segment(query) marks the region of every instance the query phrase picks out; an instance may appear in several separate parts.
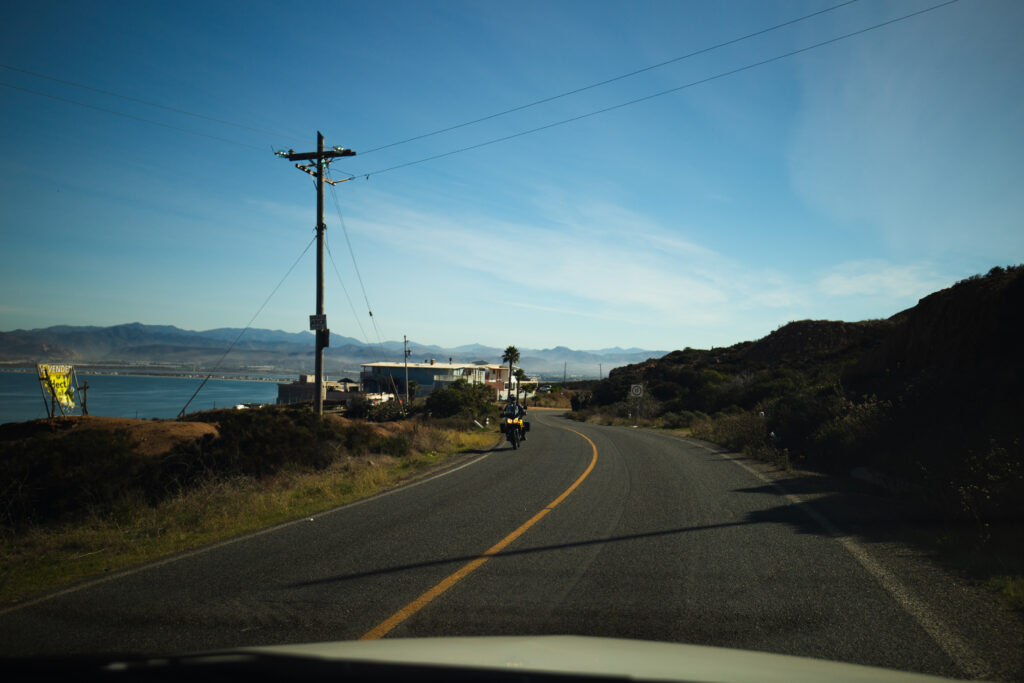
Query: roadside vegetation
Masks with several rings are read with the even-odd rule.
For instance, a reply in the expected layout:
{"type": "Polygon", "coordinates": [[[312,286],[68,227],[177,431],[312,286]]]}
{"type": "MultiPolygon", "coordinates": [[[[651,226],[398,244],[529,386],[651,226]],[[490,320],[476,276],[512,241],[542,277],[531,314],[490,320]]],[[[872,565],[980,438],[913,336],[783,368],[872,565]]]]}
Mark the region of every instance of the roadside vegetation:
{"type": "Polygon", "coordinates": [[[550,389],[546,391],[540,391],[532,398],[528,402],[529,407],[558,408],[564,408],[569,409],[572,407],[574,398],[578,392],[574,390],[569,389],[558,383],[549,385],[550,389]]]}
{"type": "Polygon", "coordinates": [[[127,431],[79,428],[59,420],[5,425],[0,429],[0,590],[0,604],[8,604],[94,576],[285,521],[302,518],[377,493],[438,465],[458,454],[485,450],[495,443],[496,430],[476,427],[474,410],[494,410],[493,405],[462,406],[435,419],[423,413],[406,419],[377,422],[330,415],[320,418],[307,409],[223,410],[192,414],[186,419],[214,424],[218,433],[186,440],[159,454],[145,453],[127,431]]]}
{"type": "Polygon", "coordinates": [[[1024,463],[1024,357],[1019,350],[1024,333],[1024,266],[993,269],[922,299],[917,305],[888,319],[852,323],[808,320],[789,323],[761,340],[708,350],[684,349],[651,361],[614,370],[574,407],[573,418],[603,424],[641,425],[677,430],[785,468],[798,467],[868,482],[880,493],[911,502],[933,522],[930,528],[911,532],[938,555],[1005,594],[1017,608],[1024,605],[1024,463]],[[638,403],[629,398],[631,384],[644,385],[644,399],[638,403]]]}

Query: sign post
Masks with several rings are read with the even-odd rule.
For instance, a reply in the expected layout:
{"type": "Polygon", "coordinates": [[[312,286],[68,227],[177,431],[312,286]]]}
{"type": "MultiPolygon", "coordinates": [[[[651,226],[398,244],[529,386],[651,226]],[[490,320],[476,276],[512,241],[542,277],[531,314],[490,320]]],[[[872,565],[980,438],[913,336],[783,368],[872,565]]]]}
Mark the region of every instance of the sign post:
{"type": "Polygon", "coordinates": [[[640,406],[644,391],[642,384],[633,384],[630,388],[630,393],[634,400],[634,428],[638,427],[638,417],[640,406]]]}
{"type": "Polygon", "coordinates": [[[37,364],[37,372],[44,398],[49,397],[47,408],[48,415],[51,419],[56,416],[58,409],[62,416],[71,413],[75,407],[75,395],[76,385],[73,366],[68,364],[37,364]]]}

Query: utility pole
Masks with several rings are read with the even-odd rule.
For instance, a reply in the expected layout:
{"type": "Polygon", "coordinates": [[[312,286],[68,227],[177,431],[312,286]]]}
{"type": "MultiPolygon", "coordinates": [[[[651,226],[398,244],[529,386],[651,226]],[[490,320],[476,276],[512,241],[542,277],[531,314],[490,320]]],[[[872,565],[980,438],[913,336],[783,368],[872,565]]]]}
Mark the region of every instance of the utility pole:
{"type": "Polygon", "coordinates": [[[407,407],[409,403],[409,390],[408,367],[408,360],[410,353],[407,343],[407,336],[403,335],[404,360],[405,366],[405,399],[407,407]]]}
{"type": "MultiPolygon", "coordinates": [[[[292,161],[302,161],[313,162],[304,165],[299,163],[294,164],[299,169],[314,177],[316,181],[317,197],[316,215],[317,255],[316,292],[316,314],[310,316],[310,329],[316,332],[315,363],[315,374],[316,386],[314,398],[314,411],[321,416],[323,412],[324,386],[323,371],[323,351],[329,344],[329,332],[324,311],[324,287],[323,276],[324,232],[326,228],[323,219],[323,187],[325,171],[331,160],[337,157],[356,156],[356,151],[339,147],[325,151],[323,134],[317,131],[317,152],[295,153],[293,149],[286,152],[275,152],[276,155],[292,161]]],[[[333,185],[341,181],[325,180],[333,185]]]]}

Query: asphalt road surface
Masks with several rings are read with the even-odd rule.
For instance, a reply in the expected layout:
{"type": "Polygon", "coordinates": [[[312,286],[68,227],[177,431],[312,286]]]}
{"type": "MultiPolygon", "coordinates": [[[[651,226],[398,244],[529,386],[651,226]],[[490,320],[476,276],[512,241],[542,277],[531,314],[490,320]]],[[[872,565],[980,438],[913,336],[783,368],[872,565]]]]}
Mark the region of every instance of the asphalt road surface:
{"type": "Polygon", "coordinates": [[[992,674],[947,621],[908,595],[900,579],[840,536],[830,522],[738,464],[697,442],[646,431],[578,424],[550,412],[532,411],[530,439],[514,452],[506,444],[417,483],[356,504],[105,579],[0,614],[0,655],[98,652],[176,653],[238,646],[382,637],[572,634],[703,644],[807,656],[957,677],[992,674]]]}

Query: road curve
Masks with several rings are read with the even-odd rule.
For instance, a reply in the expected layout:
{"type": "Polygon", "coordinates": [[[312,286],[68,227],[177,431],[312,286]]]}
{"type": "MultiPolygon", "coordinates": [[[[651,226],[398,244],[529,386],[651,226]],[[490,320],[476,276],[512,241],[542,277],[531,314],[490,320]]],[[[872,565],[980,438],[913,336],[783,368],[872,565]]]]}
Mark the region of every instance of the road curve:
{"type": "Polygon", "coordinates": [[[519,451],[502,446],[438,477],[295,523],[150,566],[0,614],[0,655],[111,651],[172,653],[242,646],[378,637],[574,634],[715,645],[807,656],[950,676],[965,676],[964,668],[850,552],[798,506],[749,471],[693,442],[646,431],[577,424],[550,412],[532,411],[533,430],[519,451]],[[414,609],[409,606],[447,580],[444,590],[414,609]]]}

